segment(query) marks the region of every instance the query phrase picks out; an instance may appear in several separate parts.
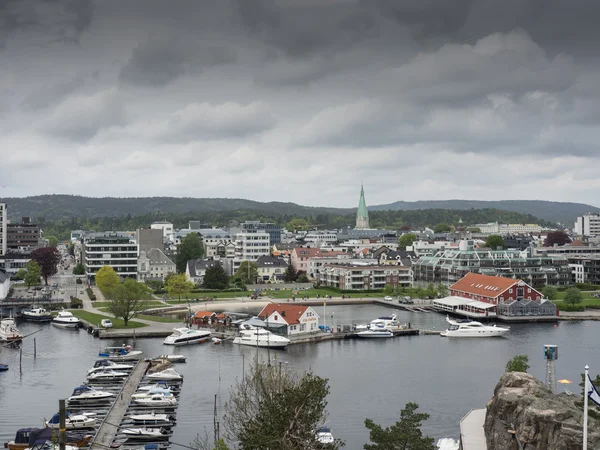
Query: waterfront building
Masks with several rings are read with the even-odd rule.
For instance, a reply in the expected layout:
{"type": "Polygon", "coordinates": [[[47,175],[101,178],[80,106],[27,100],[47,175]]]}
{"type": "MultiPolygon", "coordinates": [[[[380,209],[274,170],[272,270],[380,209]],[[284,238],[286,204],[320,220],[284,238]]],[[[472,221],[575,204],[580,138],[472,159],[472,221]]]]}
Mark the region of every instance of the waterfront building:
{"type": "Polygon", "coordinates": [[[6,203],[0,203],[0,256],[6,255],[7,251],[7,227],[8,221],[7,214],[7,207],[6,203]]]}
{"type": "Polygon", "coordinates": [[[163,240],[169,240],[173,234],[174,230],[173,225],[171,222],[165,221],[155,221],[157,222],[153,222],[150,226],[151,229],[160,230],[161,230],[163,236],[163,240]]]}
{"type": "Polygon", "coordinates": [[[258,317],[266,323],[268,329],[282,335],[294,336],[299,335],[319,332],[319,322],[320,316],[309,306],[305,306],[289,304],[278,304],[270,303],[263,308],[258,317]]]}
{"type": "Polygon", "coordinates": [[[9,290],[11,285],[10,278],[10,274],[8,274],[5,270],[1,269],[0,270],[0,301],[1,301],[7,298],[9,290]]]}
{"type": "Polygon", "coordinates": [[[363,185],[361,183],[361,188],[358,208],[356,218],[356,224],[355,229],[360,230],[366,230],[370,229],[369,222],[368,210],[366,204],[363,185]]]}
{"type": "Polygon", "coordinates": [[[8,223],[6,227],[6,243],[7,251],[30,251],[38,247],[40,243],[40,231],[39,226],[31,222],[30,217],[22,217],[21,221],[17,223],[8,223]]]}
{"type": "Polygon", "coordinates": [[[582,236],[592,237],[596,237],[600,236],[600,214],[596,214],[588,213],[578,217],[576,221],[574,230],[577,235],[582,236]]]}
{"type": "Polygon", "coordinates": [[[194,260],[189,260],[186,265],[186,275],[189,280],[197,285],[201,285],[203,282],[205,274],[207,269],[213,267],[217,265],[222,265],[221,261],[217,260],[207,259],[198,259],[194,260]]]}
{"type": "Polygon", "coordinates": [[[421,285],[434,284],[442,284],[449,286],[455,283],[469,272],[513,278],[518,278],[535,287],[540,288],[546,285],[562,286],[571,284],[571,270],[565,257],[554,255],[542,255],[534,256],[530,254],[531,248],[526,252],[521,252],[517,250],[492,250],[484,248],[475,248],[473,240],[464,240],[459,242],[459,248],[442,250],[431,256],[422,256],[413,263],[414,276],[415,282],[421,285]]]}
{"type": "Polygon", "coordinates": [[[335,287],[344,290],[377,290],[382,289],[387,285],[395,287],[411,287],[413,283],[413,273],[411,267],[401,266],[363,265],[339,264],[325,264],[320,269],[319,280],[321,285],[326,286],[335,287]]]}
{"type": "Polygon", "coordinates": [[[110,266],[122,277],[134,278],[137,279],[138,255],[138,245],[132,233],[118,232],[85,232],[82,237],[82,262],[85,268],[85,273],[90,281],[94,280],[96,272],[106,265],[110,266]]]}
{"type": "Polygon", "coordinates": [[[259,257],[256,262],[260,283],[281,283],[284,281],[284,277],[288,264],[283,258],[272,256],[268,256],[264,255],[259,257]]]}
{"type": "Polygon", "coordinates": [[[153,248],[146,251],[140,251],[140,255],[138,259],[138,281],[155,280],[163,281],[168,274],[176,272],[176,264],[159,248],[153,248]]]}

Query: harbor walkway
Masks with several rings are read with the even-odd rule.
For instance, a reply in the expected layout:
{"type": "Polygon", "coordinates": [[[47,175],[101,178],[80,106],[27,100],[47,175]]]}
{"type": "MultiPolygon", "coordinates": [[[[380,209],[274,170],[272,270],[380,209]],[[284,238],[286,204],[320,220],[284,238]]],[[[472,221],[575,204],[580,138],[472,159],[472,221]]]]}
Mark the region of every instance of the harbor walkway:
{"type": "Polygon", "coordinates": [[[122,421],[130,402],[151,362],[144,361],[140,361],[131,373],[125,382],[120,393],[110,409],[90,446],[90,450],[104,450],[112,444],[118,431],[119,425],[122,421]]]}
{"type": "Polygon", "coordinates": [[[483,426],[484,426],[486,413],[486,408],[481,409],[476,409],[469,411],[469,413],[462,418],[460,422],[460,449],[465,450],[487,450],[487,446],[485,434],[483,426]]]}

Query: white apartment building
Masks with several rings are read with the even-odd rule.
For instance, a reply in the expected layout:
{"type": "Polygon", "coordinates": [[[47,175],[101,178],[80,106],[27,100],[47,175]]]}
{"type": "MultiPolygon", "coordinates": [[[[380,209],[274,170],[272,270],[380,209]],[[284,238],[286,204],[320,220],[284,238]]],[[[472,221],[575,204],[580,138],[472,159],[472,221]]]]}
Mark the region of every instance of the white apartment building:
{"type": "Polygon", "coordinates": [[[138,245],[135,239],[130,233],[114,232],[85,233],[82,238],[83,239],[82,252],[82,262],[85,268],[87,277],[90,279],[94,278],[97,271],[105,265],[111,266],[121,277],[126,277],[137,278],[138,260],[138,245]]]}
{"type": "Polygon", "coordinates": [[[255,262],[261,256],[266,256],[270,255],[270,235],[265,231],[245,229],[235,235],[235,255],[233,261],[232,273],[235,273],[243,261],[248,261],[255,262]]]}
{"type": "Polygon", "coordinates": [[[167,221],[156,221],[158,222],[153,222],[150,227],[152,229],[158,229],[162,230],[164,239],[170,239],[174,232],[173,224],[167,221]]]}
{"type": "Polygon", "coordinates": [[[314,244],[310,246],[317,246],[321,247],[329,245],[336,243],[338,239],[337,232],[333,231],[326,231],[324,230],[320,231],[311,231],[307,232],[303,239],[306,244],[314,244]]]}
{"type": "Polygon", "coordinates": [[[377,265],[365,266],[333,264],[328,264],[321,267],[320,279],[320,283],[325,286],[330,286],[345,290],[358,290],[383,289],[386,285],[408,287],[412,286],[413,282],[413,272],[410,267],[402,266],[381,266],[377,265]]]}
{"type": "Polygon", "coordinates": [[[596,237],[600,236],[600,214],[587,214],[577,218],[577,220],[575,223],[575,233],[580,236],[596,237]]]}
{"type": "Polygon", "coordinates": [[[0,203],[0,256],[4,256],[7,252],[7,228],[8,223],[7,214],[7,205],[4,203],[0,203]]]}
{"type": "Polygon", "coordinates": [[[482,234],[500,234],[533,233],[538,233],[544,230],[542,228],[539,224],[500,224],[497,222],[491,222],[493,223],[481,224],[476,224],[472,226],[480,229],[482,234]]]}
{"type": "Polygon", "coordinates": [[[373,258],[351,258],[351,254],[347,253],[331,257],[323,256],[318,256],[307,259],[306,272],[308,277],[314,279],[319,279],[319,275],[323,266],[329,264],[345,264],[368,265],[374,265],[378,263],[378,260],[373,258]]]}

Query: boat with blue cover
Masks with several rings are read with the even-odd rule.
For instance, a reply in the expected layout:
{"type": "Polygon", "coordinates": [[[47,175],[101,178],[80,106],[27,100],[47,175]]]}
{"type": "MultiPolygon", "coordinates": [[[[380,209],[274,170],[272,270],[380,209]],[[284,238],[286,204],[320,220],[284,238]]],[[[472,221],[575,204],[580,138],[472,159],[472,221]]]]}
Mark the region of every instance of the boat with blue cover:
{"type": "Polygon", "coordinates": [[[110,392],[99,391],[91,388],[85,385],[82,385],[76,388],[75,388],[72,394],[68,399],[69,402],[90,402],[102,400],[108,400],[115,395],[110,392]]]}
{"type": "MultiPolygon", "coordinates": [[[[57,430],[50,428],[22,428],[17,431],[14,440],[7,442],[4,446],[10,450],[23,450],[34,447],[38,448],[54,438],[57,430]]],[[[66,431],[66,443],[74,448],[86,447],[94,436],[88,431],[80,430],[66,431]]]]}
{"type": "Polygon", "coordinates": [[[0,372],[7,371],[9,368],[9,366],[5,364],[0,364],[0,372]]]}

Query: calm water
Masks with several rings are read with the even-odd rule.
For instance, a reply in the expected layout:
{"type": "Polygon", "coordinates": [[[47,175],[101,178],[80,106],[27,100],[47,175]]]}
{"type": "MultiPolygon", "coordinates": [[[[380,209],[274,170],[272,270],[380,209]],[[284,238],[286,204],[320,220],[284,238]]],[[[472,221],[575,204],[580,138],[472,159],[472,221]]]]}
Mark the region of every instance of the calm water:
{"type": "MultiPolygon", "coordinates": [[[[585,364],[590,364],[592,374],[600,373],[599,342],[600,322],[563,322],[559,324],[513,325],[509,338],[504,339],[456,340],[430,336],[405,337],[386,340],[360,340],[332,341],[310,345],[295,345],[282,352],[271,352],[271,356],[286,362],[289,368],[302,371],[311,368],[318,375],[329,378],[331,390],[328,400],[329,423],[335,436],[345,440],[347,450],[361,449],[368,437],[363,421],[368,417],[386,426],[396,421],[405,402],[414,401],[432,416],[423,429],[435,438],[458,437],[458,422],[470,409],[483,407],[490,398],[507,361],[516,354],[528,354],[532,373],[543,380],[545,365],[542,356],[542,344],[558,344],[560,358],[557,364],[557,376],[577,382],[585,364]]],[[[19,375],[19,354],[17,350],[0,348],[0,361],[11,365],[10,371],[0,374],[0,441],[12,440],[17,427],[40,426],[44,417],[48,418],[57,411],[59,398],[69,396],[73,388],[83,381],[88,368],[92,366],[100,347],[124,343],[96,340],[83,331],[62,330],[46,325],[23,323],[19,326],[25,334],[40,328],[44,330],[35,335],[37,344],[37,358],[33,358],[33,337],[28,338],[23,345],[23,374],[19,375]]],[[[188,363],[175,366],[185,377],[173,442],[189,444],[197,434],[212,429],[214,397],[216,393],[220,413],[227,399],[229,388],[242,371],[256,355],[256,349],[228,344],[172,348],[162,345],[162,339],[139,339],[136,344],[148,357],[171,352],[188,355],[188,363]]],[[[384,306],[362,305],[353,307],[326,307],[327,323],[341,323],[361,323],[391,312],[384,306]]],[[[445,329],[444,316],[434,313],[413,313],[397,311],[401,322],[425,329],[445,329]]],[[[260,356],[266,358],[268,351],[260,349],[260,356]]],[[[323,307],[316,310],[322,315],[323,307]]]]}

